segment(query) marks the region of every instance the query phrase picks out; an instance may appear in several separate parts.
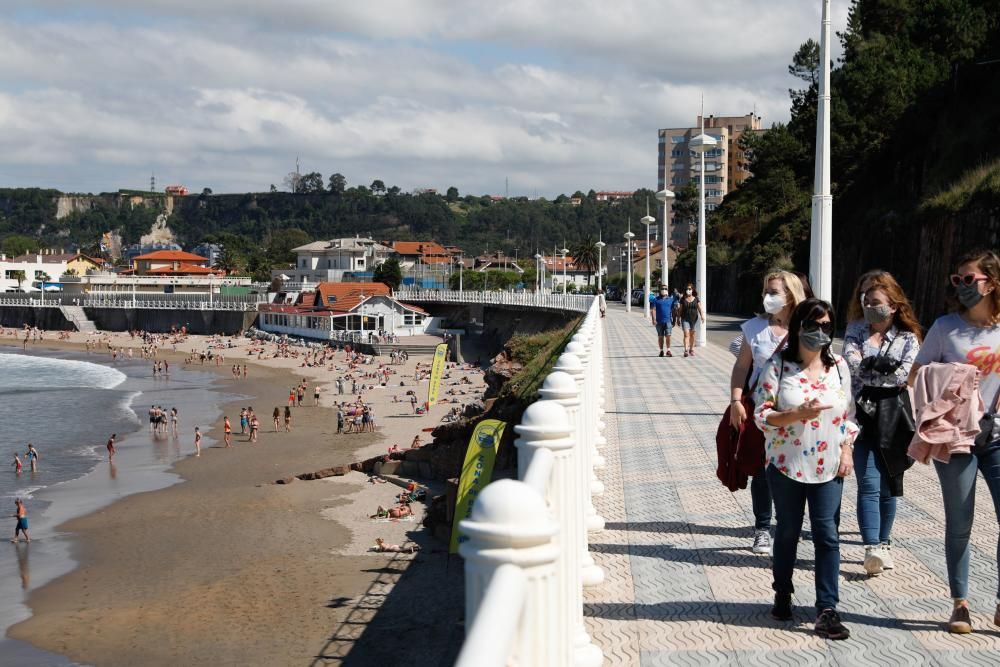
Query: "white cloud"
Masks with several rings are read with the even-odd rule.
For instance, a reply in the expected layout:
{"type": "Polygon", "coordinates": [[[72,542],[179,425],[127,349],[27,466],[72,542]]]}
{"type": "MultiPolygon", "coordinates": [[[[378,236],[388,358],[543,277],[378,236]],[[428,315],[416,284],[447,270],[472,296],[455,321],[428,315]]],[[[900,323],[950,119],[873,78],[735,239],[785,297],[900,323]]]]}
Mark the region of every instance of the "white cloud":
{"type": "Polygon", "coordinates": [[[0,185],[51,185],[72,191],[137,187],[153,169],[165,180],[222,191],[248,191],[278,183],[300,155],[304,170],[345,173],[353,184],[379,179],[407,188],[457,186],[464,192],[496,192],[510,175],[513,191],[549,195],[592,187],[622,189],[655,185],[656,128],[692,124],[703,92],[708,114],[746,113],[755,107],[770,122],[787,117],[787,63],[798,44],[819,31],[818,3],[744,1],[704,11],[694,3],[641,1],[560,3],[523,0],[505,2],[392,1],[359,3],[300,0],[255,3],[251,12],[244,1],[145,0],[140,11],[124,0],[36,0],[36,15],[0,25],[0,160],[0,185]],[[87,9],[83,19],[70,10],[87,9]]]}

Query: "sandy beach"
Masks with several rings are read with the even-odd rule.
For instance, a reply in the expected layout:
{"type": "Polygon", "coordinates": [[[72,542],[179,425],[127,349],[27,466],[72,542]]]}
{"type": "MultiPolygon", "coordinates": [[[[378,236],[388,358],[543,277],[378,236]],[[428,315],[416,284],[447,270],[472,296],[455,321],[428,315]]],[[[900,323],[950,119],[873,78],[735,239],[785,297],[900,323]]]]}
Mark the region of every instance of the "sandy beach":
{"type": "MultiPolygon", "coordinates": [[[[302,358],[258,358],[247,354],[248,340],[237,339],[234,348],[221,348],[225,362],[192,365],[216,372],[238,400],[218,406],[219,417],[207,434],[214,442],[199,458],[187,457],[172,467],[185,481],[165,489],[134,495],[58,527],[73,534],[77,569],[31,593],[28,602],[34,616],[8,630],[9,636],[89,665],[173,665],[412,664],[412,641],[419,637],[425,664],[447,664],[461,638],[461,562],[447,559],[445,545],[433,542],[419,527],[424,504],[415,502],[412,520],[371,520],[377,506],[391,507],[400,488],[392,484],[373,484],[361,473],[282,485],[274,480],[383,454],[390,446],[406,447],[424,429],[436,426],[454,405],[441,403],[424,415],[413,415],[408,401],[394,402],[413,389],[423,402],[428,382],[413,379],[417,362],[426,368],[430,357],[412,357],[407,363],[393,366],[388,386],[362,392],[377,414],[378,432],[337,435],[335,402],[357,398],[337,394],[335,381],[347,368],[342,351],[321,367],[302,367],[302,358]],[[293,407],[293,431],[272,433],[271,410],[287,405],[289,388],[305,379],[309,386],[305,407],[293,407]],[[239,408],[251,404],[262,421],[258,443],[249,443],[239,433],[239,408]],[[370,551],[377,536],[389,543],[420,546],[416,554],[381,554],[370,551]],[[234,425],[234,448],[222,449],[221,414],[228,414],[234,425]],[[232,363],[248,364],[247,379],[232,379],[232,363]],[[312,386],[321,386],[320,407],[313,406],[312,386]]],[[[482,396],[482,372],[452,369],[441,390],[465,391],[455,399],[467,403],[482,396]]],[[[191,336],[181,343],[164,345],[157,355],[175,365],[211,344],[208,338],[191,336]]],[[[86,335],[77,333],[58,341],[50,331],[36,346],[86,349],[86,335]]],[[[133,347],[136,357],[143,343],[118,332],[107,339],[114,348],[133,347]]],[[[110,362],[106,339],[102,338],[93,360],[110,362]]],[[[20,340],[3,334],[3,343],[20,345],[20,340]]],[[[377,370],[378,362],[360,367],[361,373],[377,370]]]]}

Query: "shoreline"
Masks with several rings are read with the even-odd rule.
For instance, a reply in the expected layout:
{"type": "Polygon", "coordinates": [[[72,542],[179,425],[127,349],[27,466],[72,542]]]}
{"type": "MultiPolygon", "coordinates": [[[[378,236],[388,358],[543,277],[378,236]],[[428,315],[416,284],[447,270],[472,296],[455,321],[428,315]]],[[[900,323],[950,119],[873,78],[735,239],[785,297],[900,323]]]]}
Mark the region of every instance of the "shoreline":
{"type": "MultiPolygon", "coordinates": [[[[437,405],[423,418],[399,413],[404,404],[389,403],[390,389],[404,374],[370,395],[378,407],[379,433],[337,436],[332,402],[342,397],[323,391],[320,407],[296,407],[293,433],[270,433],[270,408],[287,403],[287,386],[300,378],[327,387],[337,374],[325,369],[301,367],[282,359],[259,362],[243,353],[218,366],[194,364],[192,370],[216,370],[216,391],[244,396],[217,406],[234,422],[234,450],[221,449],[221,415],[204,434],[218,444],[203,450],[202,458],[185,457],[168,468],[181,482],[159,490],[132,495],[58,527],[70,535],[76,568],[33,592],[28,600],[33,616],[9,629],[8,636],[89,664],[283,664],[310,660],[332,641],[330,636],[380,576],[378,564],[441,557],[425,551],[431,546],[418,521],[381,524],[366,519],[377,505],[390,505],[399,487],[370,484],[362,473],[324,480],[275,486],[276,479],[384,453],[390,443],[405,447],[413,432],[437,424],[450,405],[437,405]],[[415,538],[426,549],[417,556],[366,553],[376,534],[393,544],[415,538]],[[258,444],[244,444],[239,433],[238,407],[252,403],[262,422],[258,444]],[[233,381],[229,369],[234,361],[248,364],[249,379],[233,381]]],[[[35,346],[80,351],[81,343],[47,340],[35,346]]],[[[187,347],[164,355],[173,365],[189,354],[187,347]]]]}

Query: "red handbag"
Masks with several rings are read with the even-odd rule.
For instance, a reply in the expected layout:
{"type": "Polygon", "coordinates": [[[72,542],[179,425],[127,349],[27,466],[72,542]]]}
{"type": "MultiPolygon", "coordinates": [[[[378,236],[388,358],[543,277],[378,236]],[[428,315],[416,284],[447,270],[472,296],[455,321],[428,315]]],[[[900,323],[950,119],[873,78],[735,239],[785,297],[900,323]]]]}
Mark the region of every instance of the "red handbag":
{"type": "Polygon", "coordinates": [[[716,477],[731,491],[746,489],[749,477],[759,470],[763,462],[764,454],[764,436],[753,420],[754,405],[745,392],[740,400],[748,416],[738,430],[731,426],[730,418],[732,406],[727,407],[717,430],[716,439],[718,462],[716,477]]]}

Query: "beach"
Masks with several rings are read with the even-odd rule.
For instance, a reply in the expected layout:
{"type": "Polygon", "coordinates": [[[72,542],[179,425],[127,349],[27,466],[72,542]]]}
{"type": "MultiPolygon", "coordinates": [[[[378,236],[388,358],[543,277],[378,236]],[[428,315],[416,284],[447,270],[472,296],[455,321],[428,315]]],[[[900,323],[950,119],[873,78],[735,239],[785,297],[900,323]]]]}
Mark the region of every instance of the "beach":
{"type": "MultiPolygon", "coordinates": [[[[409,403],[392,401],[411,389],[426,397],[427,381],[414,381],[415,363],[428,364],[430,357],[414,358],[396,367],[388,387],[363,392],[377,413],[378,433],[337,435],[334,403],[350,397],[337,395],[334,382],[343,352],[322,368],[301,367],[301,358],[258,359],[247,355],[245,339],[224,350],[225,363],[190,364],[193,369],[213,372],[227,399],[221,401],[200,457],[185,456],[170,467],[182,482],[156,491],[134,494],[57,527],[71,536],[76,569],[31,592],[27,602],[33,616],[9,629],[8,636],[81,663],[99,665],[215,665],[352,664],[412,662],[407,633],[417,632],[429,664],[445,664],[461,634],[461,563],[447,560],[446,545],[436,543],[419,528],[423,505],[414,502],[415,518],[382,522],[368,518],[378,506],[391,507],[400,488],[392,484],[371,484],[363,473],[276,485],[276,480],[385,453],[389,446],[407,447],[415,434],[437,425],[452,405],[435,405],[426,416],[413,416],[409,403]],[[271,410],[287,403],[289,387],[305,379],[309,385],[305,407],[293,407],[293,431],[272,433],[271,410]],[[261,432],[256,444],[239,435],[239,408],[251,404],[260,416],[261,432]],[[417,554],[371,553],[375,536],[390,544],[419,545],[417,554]],[[234,448],[222,448],[221,414],[228,414],[234,425],[234,448]],[[247,363],[247,378],[232,379],[231,365],[247,363]],[[411,627],[399,626],[418,607],[422,619],[411,627]],[[313,407],[312,386],[321,385],[320,407],[313,407]],[[391,601],[391,609],[379,612],[377,601],[391,601]],[[390,633],[370,631],[382,622],[390,633]],[[428,596],[440,602],[428,609],[428,596]]],[[[205,337],[192,337],[157,353],[173,366],[209,344],[205,337]]],[[[470,377],[461,400],[474,400],[482,394],[482,373],[453,371],[442,392],[462,375],[470,377]]],[[[82,348],[86,337],[73,333],[67,341],[46,340],[35,345],[82,348]]],[[[112,346],[135,344],[126,333],[111,337],[112,346]]],[[[93,356],[109,357],[106,348],[93,356]]]]}

